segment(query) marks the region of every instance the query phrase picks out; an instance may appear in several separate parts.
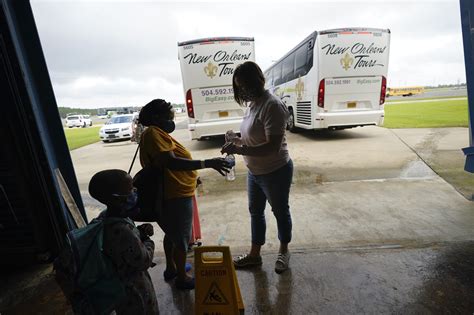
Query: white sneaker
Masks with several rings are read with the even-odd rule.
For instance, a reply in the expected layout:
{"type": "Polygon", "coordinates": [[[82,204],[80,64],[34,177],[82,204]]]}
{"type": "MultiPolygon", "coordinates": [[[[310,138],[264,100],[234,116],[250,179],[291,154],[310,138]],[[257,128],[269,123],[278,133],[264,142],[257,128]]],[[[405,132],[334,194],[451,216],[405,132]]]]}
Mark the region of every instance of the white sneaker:
{"type": "Polygon", "coordinates": [[[247,254],[245,254],[235,258],[233,261],[235,267],[238,268],[242,268],[254,266],[258,266],[262,265],[262,260],[261,256],[251,256],[247,254]]]}
{"type": "Polygon", "coordinates": [[[285,271],[289,268],[290,253],[289,251],[283,254],[279,252],[278,257],[275,264],[275,272],[279,274],[280,274],[285,271]]]}

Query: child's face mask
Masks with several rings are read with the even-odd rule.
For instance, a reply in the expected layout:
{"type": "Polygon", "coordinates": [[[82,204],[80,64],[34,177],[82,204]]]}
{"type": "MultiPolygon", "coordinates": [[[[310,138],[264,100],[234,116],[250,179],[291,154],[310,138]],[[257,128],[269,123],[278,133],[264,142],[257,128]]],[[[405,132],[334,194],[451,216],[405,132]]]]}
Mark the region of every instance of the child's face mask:
{"type": "Polygon", "coordinates": [[[137,200],[138,198],[137,193],[135,190],[130,194],[128,196],[126,202],[124,205],[124,209],[128,211],[134,208],[137,204],[137,200]]]}
{"type": "Polygon", "coordinates": [[[136,212],[140,210],[137,208],[137,204],[138,196],[136,190],[134,189],[130,194],[126,195],[124,195],[114,194],[115,197],[122,197],[122,198],[126,197],[126,201],[122,202],[120,207],[121,209],[121,213],[128,216],[135,213],[136,212]]]}

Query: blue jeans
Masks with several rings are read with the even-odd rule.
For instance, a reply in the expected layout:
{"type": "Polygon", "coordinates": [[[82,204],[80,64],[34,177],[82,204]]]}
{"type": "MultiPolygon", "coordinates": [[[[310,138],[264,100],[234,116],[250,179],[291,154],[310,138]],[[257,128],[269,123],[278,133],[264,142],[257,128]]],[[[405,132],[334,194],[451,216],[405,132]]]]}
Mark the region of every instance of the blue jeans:
{"type": "Polygon", "coordinates": [[[256,245],[263,245],[265,242],[266,224],[264,211],[267,199],[272,208],[272,211],[277,221],[278,235],[280,242],[287,243],[291,242],[292,232],[292,223],[289,205],[289,196],[293,173],[293,163],[291,159],[286,165],[269,174],[259,175],[254,175],[248,172],[248,190],[249,210],[251,217],[251,223],[252,243],[256,245]]]}

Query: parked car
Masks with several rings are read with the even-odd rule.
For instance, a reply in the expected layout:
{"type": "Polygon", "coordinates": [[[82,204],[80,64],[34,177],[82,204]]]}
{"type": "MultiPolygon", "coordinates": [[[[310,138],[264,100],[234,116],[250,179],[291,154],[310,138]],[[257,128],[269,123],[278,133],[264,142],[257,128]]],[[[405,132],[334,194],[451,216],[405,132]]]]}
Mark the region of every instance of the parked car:
{"type": "Polygon", "coordinates": [[[91,126],[92,126],[92,121],[90,117],[90,115],[83,115],[84,119],[89,122],[88,125],[91,126]]]}
{"type": "Polygon", "coordinates": [[[110,120],[100,129],[99,134],[100,139],[104,142],[109,142],[114,140],[127,139],[131,139],[133,132],[133,120],[135,116],[132,114],[125,114],[121,115],[116,115],[112,116],[110,120]]]}
{"type": "Polygon", "coordinates": [[[71,115],[66,117],[66,123],[67,127],[71,128],[74,127],[84,127],[91,126],[92,124],[92,122],[88,115],[71,115]]]}

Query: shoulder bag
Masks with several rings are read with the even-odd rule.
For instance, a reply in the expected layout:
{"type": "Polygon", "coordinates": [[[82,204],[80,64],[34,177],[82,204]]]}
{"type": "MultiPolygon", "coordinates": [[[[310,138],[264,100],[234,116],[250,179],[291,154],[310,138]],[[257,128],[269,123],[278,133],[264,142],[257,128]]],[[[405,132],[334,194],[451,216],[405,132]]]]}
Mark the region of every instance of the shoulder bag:
{"type": "MultiPolygon", "coordinates": [[[[162,169],[157,167],[152,166],[152,162],[151,165],[144,167],[133,177],[133,184],[137,191],[138,198],[137,203],[139,210],[137,213],[130,216],[133,221],[142,222],[160,222],[161,215],[163,210],[164,190],[164,173],[162,169]]],[[[140,147],[139,143],[128,172],[130,174],[132,168],[140,147]]]]}

